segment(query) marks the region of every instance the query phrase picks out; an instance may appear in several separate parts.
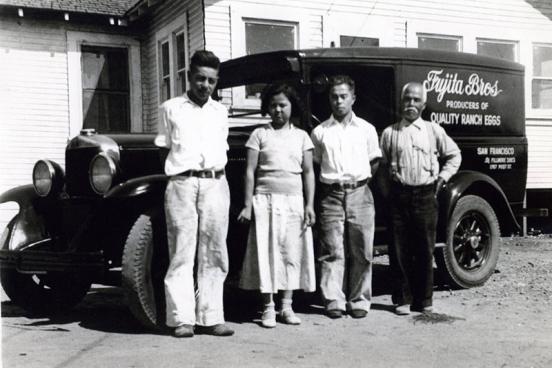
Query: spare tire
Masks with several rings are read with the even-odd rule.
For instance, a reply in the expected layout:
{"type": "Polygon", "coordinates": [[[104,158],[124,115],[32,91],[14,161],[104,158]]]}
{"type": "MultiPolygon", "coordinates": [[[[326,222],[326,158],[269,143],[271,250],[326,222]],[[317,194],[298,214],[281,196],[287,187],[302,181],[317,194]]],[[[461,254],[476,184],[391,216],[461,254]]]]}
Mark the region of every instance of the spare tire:
{"type": "Polygon", "coordinates": [[[141,324],[150,329],[165,330],[166,314],[165,305],[164,279],[168,266],[168,251],[165,220],[161,210],[155,212],[143,214],[138,217],[128,235],[124,248],[122,262],[122,285],[128,305],[131,311],[141,324]]]}

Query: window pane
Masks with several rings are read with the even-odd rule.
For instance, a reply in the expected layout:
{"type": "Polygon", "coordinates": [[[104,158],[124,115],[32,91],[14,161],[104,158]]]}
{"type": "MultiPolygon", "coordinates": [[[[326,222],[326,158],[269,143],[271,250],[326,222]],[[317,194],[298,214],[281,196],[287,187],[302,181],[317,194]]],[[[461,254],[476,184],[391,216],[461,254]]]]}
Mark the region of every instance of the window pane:
{"type": "Polygon", "coordinates": [[[352,36],[345,36],[341,35],[340,38],[340,47],[379,47],[379,39],[377,38],[360,37],[352,36]]]}
{"type": "Polygon", "coordinates": [[[552,77],[552,46],[533,46],[533,75],[543,77],[552,77]]]}
{"type": "Polygon", "coordinates": [[[167,100],[171,97],[171,91],[170,93],[171,88],[170,85],[170,81],[169,77],[162,79],[161,94],[161,102],[163,102],[167,100]]]}
{"type": "Polygon", "coordinates": [[[83,88],[88,89],[100,89],[123,90],[128,91],[128,63],[127,50],[120,48],[82,46],[81,50],[82,66],[83,74],[82,78],[83,88]]]}
{"type": "Polygon", "coordinates": [[[511,61],[516,61],[515,48],[515,43],[509,43],[486,41],[477,41],[477,54],[487,56],[504,59],[511,61]]]}
{"type": "Polygon", "coordinates": [[[433,49],[447,51],[460,51],[460,41],[457,39],[443,38],[424,36],[418,36],[418,48],[423,49],[433,49]]]}
{"type": "Polygon", "coordinates": [[[161,44],[161,58],[162,72],[162,76],[166,76],[170,74],[169,53],[169,46],[168,42],[166,42],[161,44]]]}
{"type": "Polygon", "coordinates": [[[186,78],[185,71],[179,71],[177,75],[177,79],[176,83],[177,89],[177,95],[179,96],[183,94],[186,90],[186,78]]]}
{"type": "Polygon", "coordinates": [[[128,105],[128,95],[107,92],[89,91],[83,91],[83,104],[86,110],[84,117],[84,128],[93,128],[101,132],[129,132],[128,105]]]}
{"type": "Polygon", "coordinates": [[[177,68],[178,70],[186,68],[185,67],[185,44],[184,33],[179,33],[181,34],[176,35],[175,42],[176,40],[176,52],[177,68]]]}
{"type": "Polygon", "coordinates": [[[256,53],[295,48],[295,27],[291,25],[263,24],[246,22],[246,50],[247,54],[252,54],[256,53]]]}
{"type": "Polygon", "coordinates": [[[552,80],[532,80],[532,108],[537,109],[552,109],[552,80]]]}
{"type": "Polygon", "coordinates": [[[130,131],[129,112],[129,78],[128,57],[127,48],[118,48],[87,46],[81,46],[83,98],[83,128],[94,128],[100,132],[126,132],[130,131]]]}

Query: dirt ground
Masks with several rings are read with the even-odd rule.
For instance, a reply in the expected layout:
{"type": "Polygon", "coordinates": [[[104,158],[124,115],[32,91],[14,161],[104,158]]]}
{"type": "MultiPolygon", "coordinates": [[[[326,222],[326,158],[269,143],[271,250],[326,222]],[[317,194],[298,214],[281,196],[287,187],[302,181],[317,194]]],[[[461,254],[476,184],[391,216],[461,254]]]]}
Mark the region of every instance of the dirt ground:
{"type": "Polygon", "coordinates": [[[501,254],[496,272],[483,287],[466,290],[450,290],[442,286],[436,289],[434,303],[437,313],[430,315],[413,314],[405,317],[396,316],[392,311],[389,292],[387,258],[383,256],[376,257],[373,307],[367,318],[360,320],[349,318],[331,320],[324,316],[315,296],[298,294],[295,304],[303,323],[300,327],[280,325],[268,331],[258,326],[255,295],[231,291],[226,303],[227,321],[236,331],[235,336],[227,338],[196,336],[191,339],[179,339],[145,331],[138,326],[126,308],[119,289],[94,286],[83,302],[72,313],[56,319],[34,318],[12,304],[2,293],[2,361],[4,367],[230,367],[528,367],[552,367],[552,238],[548,236],[520,238],[504,238],[501,254]]]}

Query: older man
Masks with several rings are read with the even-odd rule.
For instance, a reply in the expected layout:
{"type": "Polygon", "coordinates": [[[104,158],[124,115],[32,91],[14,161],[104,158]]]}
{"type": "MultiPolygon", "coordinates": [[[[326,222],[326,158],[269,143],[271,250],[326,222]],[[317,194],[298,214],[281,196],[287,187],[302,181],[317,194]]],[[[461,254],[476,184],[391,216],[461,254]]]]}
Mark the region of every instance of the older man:
{"type": "Polygon", "coordinates": [[[311,135],[314,146],[314,161],[320,164],[321,199],[320,228],[321,253],[319,260],[321,264],[321,292],[325,302],[326,313],[331,318],[340,318],[347,310],[353,318],[364,318],[371,307],[372,260],[375,214],[373,197],[368,183],[377,169],[381,154],[376,131],[373,125],[355,115],[352,108],[356,98],[354,81],[349,76],[341,75],[330,79],[329,101],[332,111],[332,116],[314,129],[311,135]]]}
{"type": "Polygon", "coordinates": [[[443,186],[457,171],[461,162],[461,154],[457,145],[439,125],[424,120],[420,117],[426,105],[427,95],[422,83],[410,82],[403,87],[401,97],[401,108],[402,120],[386,128],[383,132],[381,139],[383,179],[382,191],[388,194],[391,211],[391,224],[393,240],[389,250],[392,271],[395,284],[392,301],[396,304],[395,312],[400,315],[407,315],[412,310],[424,312],[432,312],[433,278],[433,254],[435,243],[438,211],[437,194],[443,186]],[[439,161],[443,163],[440,168],[439,161]]]}
{"type": "Polygon", "coordinates": [[[219,59],[210,51],[198,51],[192,57],[188,76],[190,87],[186,94],[169,100],[162,104],[158,135],[155,142],[158,146],[169,150],[165,163],[165,173],[170,176],[165,195],[165,204],[170,262],[165,281],[167,325],[174,329],[173,334],[177,337],[192,337],[196,332],[219,336],[230,336],[234,331],[225,325],[223,309],[223,286],[228,270],[228,260],[226,244],[229,212],[229,189],[225,174],[228,128],[227,111],[225,107],[210,98],[218,81],[219,59]],[[197,258],[197,301],[194,287],[194,264],[197,258]]]}

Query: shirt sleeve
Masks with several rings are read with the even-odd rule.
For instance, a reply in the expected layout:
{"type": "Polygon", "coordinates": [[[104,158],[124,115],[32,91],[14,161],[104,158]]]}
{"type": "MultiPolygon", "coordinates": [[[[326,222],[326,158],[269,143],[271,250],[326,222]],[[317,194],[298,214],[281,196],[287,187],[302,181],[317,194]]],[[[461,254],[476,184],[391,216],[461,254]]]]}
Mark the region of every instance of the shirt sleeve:
{"type": "Polygon", "coordinates": [[[389,144],[390,130],[391,129],[387,128],[383,131],[380,142],[382,156],[382,158],[380,163],[385,165],[386,164],[390,163],[390,159],[388,150],[389,144]]]}
{"type": "Polygon", "coordinates": [[[258,128],[253,131],[245,145],[248,148],[258,151],[260,151],[260,147],[261,143],[260,134],[261,128],[258,128]]]}
{"type": "Polygon", "coordinates": [[[301,132],[303,139],[303,144],[302,151],[305,151],[310,150],[314,148],[314,146],[311,139],[307,133],[303,131],[301,131],[301,132]]]}
{"type": "Polygon", "coordinates": [[[369,125],[368,136],[368,156],[370,161],[371,161],[377,158],[381,158],[382,156],[382,151],[381,151],[379,143],[376,129],[371,125],[369,125]]]}
{"type": "Polygon", "coordinates": [[[458,171],[461,163],[461,152],[457,144],[449,137],[444,129],[440,126],[436,125],[434,130],[436,134],[437,147],[440,157],[442,157],[444,162],[439,173],[440,177],[447,181],[458,171]]]}
{"type": "Polygon", "coordinates": [[[229,124],[228,113],[227,109],[223,106],[222,105],[221,120],[221,121],[223,125],[223,132],[225,139],[225,146],[227,152],[229,149],[228,139],[229,129],[229,124]]]}
{"type": "Polygon", "coordinates": [[[311,138],[313,145],[314,150],[313,153],[313,158],[314,162],[320,164],[322,160],[322,144],[318,136],[318,132],[319,130],[315,128],[312,132],[311,134],[311,138]]]}
{"type": "Polygon", "coordinates": [[[157,126],[157,131],[158,131],[157,135],[154,140],[154,144],[159,147],[170,149],[171,147],[171,131],[172,127],[170,123],[169,114],[168,110],[166,105],[161,105],[159,109],[160,113],[159,114],[159,118],[157,126]]]}

